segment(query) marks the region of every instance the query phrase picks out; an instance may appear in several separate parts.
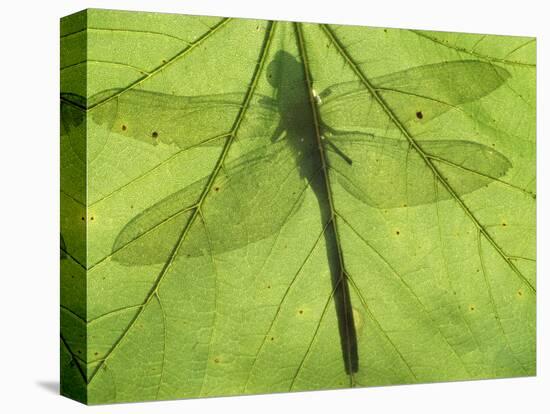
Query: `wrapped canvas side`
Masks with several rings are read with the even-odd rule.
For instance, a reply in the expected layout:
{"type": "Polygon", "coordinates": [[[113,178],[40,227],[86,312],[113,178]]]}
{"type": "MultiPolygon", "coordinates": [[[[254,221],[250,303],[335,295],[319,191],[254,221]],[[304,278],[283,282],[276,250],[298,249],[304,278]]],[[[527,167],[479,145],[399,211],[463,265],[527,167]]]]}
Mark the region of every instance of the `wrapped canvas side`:
{"type": "Polygon", "coordinates": [[[87,12],[83,11],[61,19],[61,48],[60,63],[61,73],[60,132],[61,184],[60,182],[61,238],[61,268],[60,354],[61,394],[84,403],[87,403],[87,363],[87,307],[86,294],[87,256],[86,258],[88,216],[86,207],[87,195],[86,187],[87,127],[85,105],[82,97],[86,97],[87,78],[86,74],[87,38],[86,26],[87,12]]]}

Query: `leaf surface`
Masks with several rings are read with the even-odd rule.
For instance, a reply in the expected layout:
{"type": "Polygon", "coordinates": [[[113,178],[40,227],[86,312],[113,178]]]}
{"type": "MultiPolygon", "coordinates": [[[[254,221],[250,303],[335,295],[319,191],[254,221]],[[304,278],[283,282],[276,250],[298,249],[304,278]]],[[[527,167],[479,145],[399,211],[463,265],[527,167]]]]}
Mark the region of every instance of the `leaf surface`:
{"type": "Polygon", "coordinates": [[[87,402],[96,403],[535,375],[535,85],[534,42],[526,38],[453,34],[359,27],[88,10],[86,31],[62,30],[62,47],[71,50],[79,36],[87,36],[87,56],[62,58],[62,363],[75,393],[87,393],[87,402]],[[70,289],[85,284],[85,299],[71,297],[70,289]],[[89,81],[85,92],[78,81],[85,72],[89,81]]]}

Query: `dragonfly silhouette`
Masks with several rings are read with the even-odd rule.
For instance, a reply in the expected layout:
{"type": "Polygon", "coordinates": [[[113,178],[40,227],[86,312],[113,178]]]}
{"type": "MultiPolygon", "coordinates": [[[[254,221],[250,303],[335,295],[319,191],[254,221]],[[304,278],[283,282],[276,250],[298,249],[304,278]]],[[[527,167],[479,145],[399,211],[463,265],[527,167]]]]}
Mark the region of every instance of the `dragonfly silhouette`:
{"type": "MultiPolygon", "coordinates": [[[[237,249],[276,233],[300,207],[308,187],[316,195],[323,227],[327,258],[331,276],[345,368],[349,374],[358,371],[357,342],[343,256],[336,231],[330,188],[337,184],[357,199],[373,207],[389,209],[427,204],[451,198],[450,193],[436,191],[433,173],[405,139],[384,136],[388,121],[387,116],[376,106],[370,93],[358,82],[347,82],[331,86],[318,94],[310,90],[302,63],[288,52],[278,51],[267,66],[264,80],[273,88],[274,97],[254,93],[246,110],[242,126],[203,209],[210,236],[208,240],[198,232],[191,234],[177,253],[191,257],[237,249]],[[320,114],[321,148],[314,127],[314,110],[320,114]]],[[[116,135],[139,140],[152,145],[175,144],[183,150],[196,145],[222,146],[228,125],[238,116],[243,104],[244,93],[229,93],[190,97],[131,89],[126,91],[108,90],[92,98],[90,104],[92,120],[111,136],[116,135]]],[[[373,83],[404,125],[430,122],[449,111],[491,93],[505,82],[509,75],[504,69],[487,63],[466,60],[420,66],[373,79],[373,83]]],[[[129,266],[165,262],[182,230],[166,224],[194,205],[210,177],[204,177],[148,208],[131,220],[119,234],[113,246],[112,258],[129,266]]],[[[421,149],[435,160],[456,168],[463,178],[454,185],[456,194],[461,195],[477,190],[504,175],[511,165],[504,155],[489,147],[475,142],[442,138],[420,142],[421,149]]],[[[65,125],[67,132],[82,122],[81,104],[68,94],[64,99],[65,125]]]]}

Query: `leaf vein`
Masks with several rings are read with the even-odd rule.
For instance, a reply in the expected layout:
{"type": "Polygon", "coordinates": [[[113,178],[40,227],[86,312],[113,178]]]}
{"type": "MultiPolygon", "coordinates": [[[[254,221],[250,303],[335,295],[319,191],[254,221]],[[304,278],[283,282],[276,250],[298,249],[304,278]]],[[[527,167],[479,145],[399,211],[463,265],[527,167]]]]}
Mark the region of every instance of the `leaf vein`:
{"type": "Polygon", "coordinates": [[[535,68],[537,65],[529,63],[509,60],[505,58],[498,58],[478,53],[472,50],[472,51],[448,43],[417,30],[408,30],[420,37],[427,39],[442,46],[464,53],[471,55],[477,58],[491,62],[497,62],[512,65],[524,66],[526,67],[535,68]]]}

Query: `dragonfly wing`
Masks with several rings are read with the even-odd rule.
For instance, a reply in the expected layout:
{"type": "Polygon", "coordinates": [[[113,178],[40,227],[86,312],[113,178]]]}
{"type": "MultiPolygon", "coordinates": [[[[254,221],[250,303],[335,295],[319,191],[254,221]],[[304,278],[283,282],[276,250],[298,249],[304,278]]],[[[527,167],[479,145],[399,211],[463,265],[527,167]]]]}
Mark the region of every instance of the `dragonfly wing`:
{"type": "MultiPolygon", "coordinates": [[[[104,91],[91,101],[100,102],[91,108],[91,118],[94,123],[105,128],[112,134],[141,141],[152,145],[174,143],[182,149],[199,144],[211,138],[228,133],[242,108],[244,97],[244,93],[230,93],[187,97],[134,89],[125,91],[115,90],[104,91]]],[[[269,97],[257,96],[250,102],[247,116],[276,121],[276,109],[269,97]]]]}
{"type": "MultiPolygon", "coordinates": [[[[304,165],[310,162],[311,154],[298,154],[283,140],[268,146],[254,157],[247,156],[235,161],[228,169],[223,171],[216,182],[212,196],[204,204],[205,222],[211,242],[211,251],[215,254],[245,246],[277,233],[301,207],[311,177],[303,177],[304,165]]],[[[195,248],[197,254],[199,249],[195,248]]]]}
{"type": "Polygon", "coordinates": [[[174,193],[146,209],[129,221],[119,233],[113,245],[111,255],[114,260],[127,265],[140,265],[166,262],[182,231],[192,213],[190,209],[199,198],[202,190],[208,181],[206,176],[174,193]]]}
{"type": "MultiPolygon", "coordinates": [[[[477,100],[489,94],[504,84],[510,75],[507,70],[496,65],[484,62],[471,60],[462,60],[420,66],[371,79],[374,87],[401,123],[413,130],[418,123],[426,123],[457,107],[477,100]]],[[[387,126],[387,115],[378,104],[361,81],[352,81],[335,85],[325,89],[320,95],[322,104],[321,109],[323,122],[329,127],[341,131],[379,132],[387,126]]]]}
{"type": "MultiPolygon", "coordinates": [[[[447,191],[437,188],[434,172],[425,160],[404,140],[393,139],[364,134],[348,134],[332,138],[332,143],[353,160],[351,165],[327,145],[331,173],[335,175],[336,181],[349,193],[366,204],[379,208],[394,208],[432,203],[454,197],[447,191]]],[[[445,178],[450,182],[457,196],[469,193],[485,186],[504,175],[512,165],[506,157],[494,149],[475,142],[455,140],[439,140],[421,142],[422,151],[430,156],[436,167],[445,164],[451,167],[446,169],[445,178]]]]}
{"type": "MultiPolygon", "coordinates": [[[[177,253],[190,257],[220,253],[236,249],[265,238],[279,231],[287,220],[300,208],[308,182],[299,175],[303,165],[309,161],[304,153],[298,162],[294,151],[284,141],[275,143],[270,143],[248,152],[226,163],[211,186],[201,209],[202,216],[194,219],[201,221],[208,231],[190,231],[177,253]],[[268,216],[257,214],[257,210],[268,212],[268,216]]],[[[118,235],[112,249],[113,259],[127,265],[141,265],[166,262],[193,215],[193,208],[208,184],[210,177],[204,177],[148,208],[129,222],[118,235]]],[[[202,225],[194,222],[194,227],[202,225]]]]}
{"type": "Polygon", "coordinates": [[[81,108],[70,103],[64,100],[61,100],[60,113],[61,111],[61,123],[60,128],[62,137],[67,139],[71,147],[79,159],[84,163],[86,162],[86,123],[84,122],[85,114],[81,108]]]}

